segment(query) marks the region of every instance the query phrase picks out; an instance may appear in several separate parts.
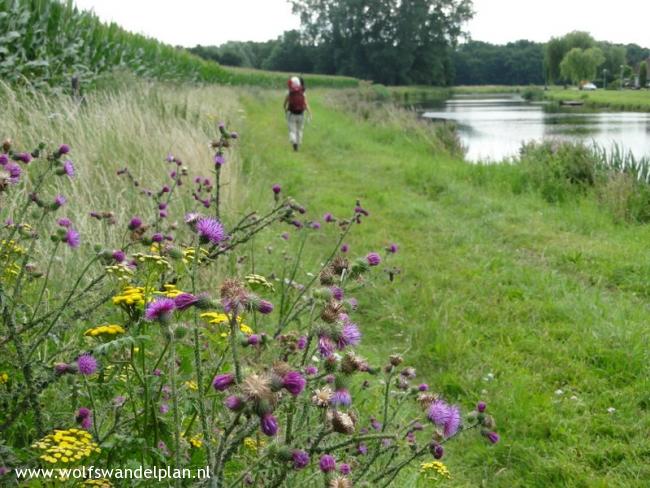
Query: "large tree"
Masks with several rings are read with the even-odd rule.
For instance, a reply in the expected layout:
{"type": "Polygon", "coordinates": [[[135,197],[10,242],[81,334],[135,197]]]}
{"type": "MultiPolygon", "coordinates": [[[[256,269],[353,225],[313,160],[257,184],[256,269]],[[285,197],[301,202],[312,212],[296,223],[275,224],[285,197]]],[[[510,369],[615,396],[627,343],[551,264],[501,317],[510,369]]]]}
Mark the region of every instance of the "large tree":
{"type": "Polygon", "coordinates": [[[450,58],[452,49],[461,33],[463,23],[472,16],[472,0],[292,0],[294,12],[300,15],[303,33],[308,41],[318,47],[317,69],[341,74],[350,75],[390,84],[450,84],[453,79],[453,70],[450,58]]]}
{"type": "Polygon", "coordinates": [[[573,31],[559,38],[551,38],[546,45],[545,49],[544,64],[548,82],[555,83],[561,81],[562,75],[560,65],[567,53],[574,48],[578,48],[585,50],[595,46],[595,40],[589,33],[581,31],[573,31]]]}
{"type": "Polygon", "coordinates": [[[583,49],[575,47],[568,52],[560,64],[560,69],[562,76],[578,84],[584,81],[589,81],[595,78],[597,69],[606,59],[599,48],[593,48],[583,49]]]}
{"type": "Polygon", "coordinates": [[[642,61],[640,64],[639,71],[639,84],[641,88],[645,88],[647,84],[648,76],[648,66],[646,61],[642,61]]]}

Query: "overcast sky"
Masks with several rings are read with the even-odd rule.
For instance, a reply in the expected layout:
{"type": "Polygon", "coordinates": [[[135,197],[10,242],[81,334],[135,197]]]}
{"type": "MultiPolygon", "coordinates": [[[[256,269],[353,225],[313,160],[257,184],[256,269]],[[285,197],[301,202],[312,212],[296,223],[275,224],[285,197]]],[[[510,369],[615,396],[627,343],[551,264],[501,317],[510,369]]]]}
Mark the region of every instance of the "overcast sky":
{"type": "MultiPolygon", "coordinates": [[[[220,44],[229,40],[247,40],[262,41],[274,38],[286,30],[299,27],[299,21],[291,12],[291,8],[287,0],[74,0],[79,8],[93,10],[103,20],[116,22],[128,30],[154,37],[171,44],[187,46],[220,44]]],[[[503,43],[524,38],[536,41],[546,41],[549,37],[560,35],[572,30],[587,30],[597,39],[623,43],[633,42],[650,47],[650,0],[474,0],[476,14],[466,27],[473,39],[497,43],[503,43]]]]}

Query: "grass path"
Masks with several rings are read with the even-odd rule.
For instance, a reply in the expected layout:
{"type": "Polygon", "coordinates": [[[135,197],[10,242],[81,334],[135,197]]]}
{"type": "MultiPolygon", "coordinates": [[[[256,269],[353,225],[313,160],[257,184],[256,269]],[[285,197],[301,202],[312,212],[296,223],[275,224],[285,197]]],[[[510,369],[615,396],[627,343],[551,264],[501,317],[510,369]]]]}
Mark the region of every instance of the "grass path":
{"type": "Polygon", "coordinates": [[[432,151],[424,139],[389,124],[378,126],[332,108],[326,92],[310,93],[316,119],[306,130],[304,148],[297,154],[290,151],[281,109],[282,95],[257,92],[243,97],[247,120],[242,143],[244,160],[254,187],[266,192],[272,183],[280,182],[285,192],[305,201],[315,216],[328,211],[346,217],[358,197],[372,214],[351,240],[352,252],[362,253],[394,241],[401,247],[393,262],[403,270],[394,284],[375,288],[364,297],[365,353],[377,360],[396,349],[415,359],[419,373],[444,395],[470,409],[477,399],[486,399],[498,420],[503,442],[491,447],[469,435],[450,449],[446,460],[454,477],[449,486],[549,487],[554,486],[646,486],[650,475],[648,348],[648,298],[650,294],[650,261],[647,246],[650,235],[649,227],[616,225],[593,197],[580,198],[563,206],[551,206],[533,194],[513,195],[508,182],[517,169],[505,167],[474,167],[432,151]]]}

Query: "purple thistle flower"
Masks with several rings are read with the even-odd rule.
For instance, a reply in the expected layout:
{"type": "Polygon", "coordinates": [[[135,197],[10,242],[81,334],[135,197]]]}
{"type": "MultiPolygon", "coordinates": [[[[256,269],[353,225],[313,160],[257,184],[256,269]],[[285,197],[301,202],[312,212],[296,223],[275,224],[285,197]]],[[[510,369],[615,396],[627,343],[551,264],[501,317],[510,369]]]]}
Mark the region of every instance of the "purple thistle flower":
{"type": "Polygon", "coordinates": [[[281,235],[281,238],[285,240],[288,240],[289,238],[289,234],[287,232],[283,232],[281,235]]]}
{"type": "Polygon", "coordinates": [[[321,224],[317,221],[313,221],[310,223],[310,227],[315,230],[319,230],[321,228],[321,224]]]}
{"type": "Polygon", "coordinates": [[[126,397],[122,396],[118,396],[113,399],[113,403],[114,407],[118,408],[123,406],[124,405],[126,401],[126,397]]]}
{"type": "Polygon", "coordinates": [[[70,146],[66,144],[61,144],[58,150],[58,154],[60,155],[64,155],[70,152],[70,146]]]}
{"type": "Polygon", "coordinates": [[[218,391],[224,391],[230,387],[234,383],[235,379],[233,375],[229,373],[226,374],[216,375],[212,382],[212,386],[218,391]]]}
{"type": "Polygon", "coordinates": [[[318,369],[317,367],[313,365],[310,365],[305,368],[305,374],[309,375],[310,376],[316,375],[318,373],[318,369]]]}
{"type": "Polygon", "coordinates": [[[397,244],[393,243],[392,243],[387,247],[386,251],[393,254],[397,253],[398,249],[398,248],[397,244]]]}
{"type": "Polygon", "coordinates": [[[9,468],[5,466],[0,466],[0,476],[4,476],[5,475],[11,471],[11,468],[9,468]]]}
{"type": "Polygon", "coordinates": [[[162,220],[162,218],[166,218],[168,215],[168,211],[165,209],[159,211],[159,216],[162,220]]]}
{"type": "Polygon", "coordinates": [[[334,216],[330,213],[329,212],[324,214],[323,219],[326,223],[331,223],[335,221],[335,220],[334,216]]]}
{"type": "Polygon", "coordinates": [[[381,260],[381,259],[380,255],[374,252],[370,252],[372,253],[367,254],[366,259],[369,265],[372,266],[376,266],[380,264],[381,260]]]}
{"type": "Polygon", "coordinates": [[[145,313],[145,319],[149,321],[159,320],[160,321],[167,321],[176,307],[175,301],[169,298],[161,297],[148,304],[145,313]]]}
{"type": "Polygon", "coordinates": [[[61,218],[57,220],[57,224],[62,227],[67,228],[71,227],[72,223],[70,219],[66,218],[61,218]]]}
{"type": "Polygon", "coordinates": [[[300,470],[308,466],[310,462],[310,457],[308,453],[304,451],[300,450],[294,450],[292,454],[293,466],[295,470],[300,470]]]}
{"type": "Polygon", "coordinates": [[[292,225],[298,229],[302,228],[303,226],[303,224],[299,221],[294,219],[290,222],[291,224],[292,225]]]}
{"type": "Polygon", "coordinates": [[[75,230],[70,228],[71,229],[68,229],[63,239],[63,242],[67,243],[70,248],[77,248],[80,244],[80,237],[79,233],[75,230]]]}
{"type": "Polygon", "coordinates": [[[305,336],[300,336],[297,341],[297,348],[300,350],[304,350],[307,344],[307,337],[305,336]]]}
{"type": "Polygon", "coordinates": [[[225,159],[223,155],[219,153],[217,153],[214,158],[215,165],[218,166],[222,166],[224,163],[225,165],[225,159]]]}
{"type": "Polygon", "coordinates": [[[268,413],[261,417],[260,422],[260,426],[263,433],[268,436],[271,437],[276,435],[278,431],[278,425],[277,420],[272,414],[268,413]]]}
{"type": "Polygon", "coordinates": [[[56,196],[54,200],[54,205],[57,207],[55,208],[59,208],[62,206],[66,203],[66,199],[62,194],[61,196],[60,194],[56,196]]]}
{"type": "Polygon", "coordinates": [[[275,195],[278,195],[281,191],[281,187],[279,184],[275,184],[272,186],[272,190],[275,195]]]}
{"type": "Polygon", "coordinates": [[[359,344],[361,340],[361,333],[358,328],[357,325],[351,322],[346,322],[342,329],[341,334],[338,340],[337,344],[339,349],[343,349],[347,346],[355,346],[359,344]]]}
{"type": "Polygon", "coordinates": [[[320,470],[324,473],[333,472],[336,468],[336,463],[335,459],[332,455],[326,454],[320,458],[319,465],[320,470]]]}
{"type": "Polygon", "coordinates": [[[185,310],[195,304],[199,301],[199,297],[189,293],[182,293],[173,298],[176,308],[181,311],[185,310]]]}
{"type": "Polygon", "coordinates": [[[200,218],[196,224],[196,230],[199,236],[199,240],[204,244],[209,242],[213,244],[217,244],[225,238],[226,234],[222,224],[217,220],[213,218],[200,218]]]}
{"type": "Polygon", "coordinates": [[[376,418],[372,417],[371,416],[370,422],[371,426],[374,430],[379,431],[381,430],[382,426],[381,422],[379,422],[376,418]]]}
{"type": "Polygon", "coordinates": [[[459,407],[455,405],[449,406],[449,417],[447,421],[444,426],[444,434],[446,438],[451,437],[456,434],[460,426],[461,422],[461,415],[459,407]]]}
{"type": "Polygon", "coordinates": [[[91,375],[95,373],[97,369],[97,362],[95,358],[91,355],[87,354],[83,354],[77,358],[77,367],[80,374],[87,376],[91,375]]]}
{"type": "Polygon", "coordinates": [[[0,165],[2,166],[6,165],[9,161],[7,154],[0,154],[0,165]]]}
{"type": "Polygon", "coordinates": [[[357,452],[361,455],[366,455],[368,451],[367,445],[364,443],[360,443],[357,447],[357,452]]]}
{"type": "Polygon", "coordinates": [[[161,414],[165,414],[169,412],[169,405],[166,403],[161,403],[160,408],[159,406],[159,411],[161,414]]]}
{"type": "Polygon", "coordinates": [[[341,247],[341,252],[346,253],[349,251],[349,245],[347,244],[343,244],[341,247]]]}
{"type": "Polygon", "coordinates": [[[90,417],[88,417],[80,420],[80,426],[83,428],[81,429],[89,430],[92,426],[92,418],[90,417]]]}
{"type": "Polygon", "coordinates": [[[333,374],[329,374],[324,377],[325,382],[329,384],[333,384],[335,382],[336,378],[333,374]]]}
{"type": "Polygon", "coordinates": [[[261,338],[259,335],[255,334],[251,334],[247,339],[247,344],[253,346],[255,346],[259,344],[261,340],[261,338]]]}
{"type": "Polygon", "coordinates": [[[26,152],[23,152],[16,155],[16,160],[20,161],[26,164],[30,163],[32,159],[32,155],[26,152]]]}
{"type": "Polygon", "coordinates": [[[448,419],[450,414],[449,411],[449,406],[444,401],[440,400],[435,400],[430,406],[427,415],[430,421],[439,426],[444,426],[448,419]]]}
{"type": "Polygon", "coordinates": [[[234,395],[230,395],[224,400],[224,404],[229,410],[237,412],[243,409],[245,405],[241,397],[234,395]]]}
{"type": "Polygon", "coordinates": [[[344,294],[344,293],[343,289],[337,286],[331,286],[330,289],[332,296],[335,300],[339,301],[343,300],[344,294]]]}
{"type": "Polygon", "coordinates": [[[346,463],[342,463],[339,467],[339,471],[342,475],[346,476],[350,474],[351,473],[351,469],[350,465],[346,463]]]}
{"type": "Polygon", "coordinates": [[[71,178],[75,176],[75,170],[73,162],[70,160],[65,160],[63,164],[63,170],[67,176],[71,177],[71,178]]]}
{"type": "Polygon", "coordinates": [[[142,225],[142,220],[138,217],[133,217],[130,221],[128,225],[129,230],[135,230],[141,227],[142,225]]]}
{"type": "Polygon", "coordinates": [[[336,344],[329,337],[325,336],[319,336],[318,346],[320,354],[324,357],[328,357],[332,355],[336,347],[336,344]]]}
{"type": "Polygon", "coordinates": [[[290,393],[294,396],[298,396],[304,389],[306,385],[306,380],[299,372],[295,371],[290,371],[284,376],[283,381],[283,387],[290,393]]]}
{"type": "Polygon", "coordinates": [[[56,363],[54,366],[54,370],[56,375],[61,375],[74,372],[74,368],[72,366],[65,363],[56,363]]]}
{"type": "Polygon", "coordinates": [[[487,406],[485,402],[481,401],[477,403],[477,410],[480,414],[481,413],[485,412],[487,406]]]}
{"type": "Polygon", "coordinates": [[[152,241],[158,243],[162,242],[164,239],[164,237],[162,233],[156,233],[152,235],[152,241]]]}
{"type": "Polygon", "coordinates": [[[348,390],[344,388],[342,388],[334,391],[331,398],[330,403],[333,406],[350,406],[352,402],[351,396],[348,390]]]}
{"type": "Polygon", "coordinates": [[[152,374],[155,376],[160,377],[162,374],[162,370],[161,370],[158,368],[157,368],[153,370],[152,374]]]}
{"type": "Polygon", "coordinates": [[[123,262],[126,258],[126,254],[121,250],[115,250],[112,254],[112,258],[118,263],[119,263],[123,262]]]}
{"type": "Polygon", "coordinates": [[[421,392],[424,392],[429,390],[429,388],[428,384],[424,383],[423,383],[418,386],[418,390],[421,392]]]}
{"type": "Polygon", "coordinates": [[[347,302],[352,310],[356,310],[358,307],[358,301],[356,298],[352,297],[347,301],[347,302]]]}
{"type": "Polygon", "coordinates": [[[492,444],[495,444],[499,442],[500,440],[500,436],[495,432],[494,432],[491,431],[486,434],[485,435],[492,444]]]}
{"type": "Polygon", "coordinates": [[[257,305],[257,309],[260,313],[265,314],[269,314],[273,311],[274,307],[272,303],[268,301],[264,300],[260,300],[257,305]]]}
{"type": "Polygon", "coordinates": [[[9,183],[14,184],[18,184],[19,180],[22,173],[22,170],[20,166],[14,163],[7,163],[5,166],[5,170],[9,175],[9,183]]]}

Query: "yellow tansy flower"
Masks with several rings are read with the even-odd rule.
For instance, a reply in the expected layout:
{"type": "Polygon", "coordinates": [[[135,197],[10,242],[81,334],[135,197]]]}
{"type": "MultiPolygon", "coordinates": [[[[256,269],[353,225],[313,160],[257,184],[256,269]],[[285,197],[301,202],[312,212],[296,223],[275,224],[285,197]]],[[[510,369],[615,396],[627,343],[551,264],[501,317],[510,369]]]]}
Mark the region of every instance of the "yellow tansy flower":
{"type": "Polygon", "coordinates": [[[422,463],[420,467],[420,472],[431,478],[437,478],[452,479],[449,471],[445,464],[439,461],[431,461],[433,462],[422,463]]]}
{"type": "Polygon", "coordinates": [[[88,329],[84,333],[85,336],[93,337],[102,336],[114,336],[120,334],[124,334],[126,331],[122,326],[114,324],[109,325],[103,325],[88,329]]]}

